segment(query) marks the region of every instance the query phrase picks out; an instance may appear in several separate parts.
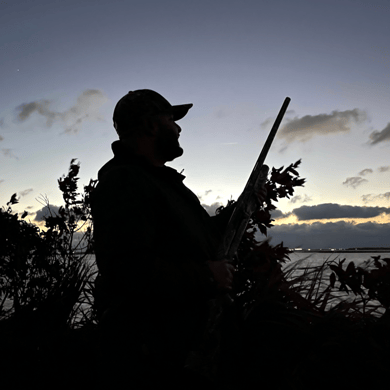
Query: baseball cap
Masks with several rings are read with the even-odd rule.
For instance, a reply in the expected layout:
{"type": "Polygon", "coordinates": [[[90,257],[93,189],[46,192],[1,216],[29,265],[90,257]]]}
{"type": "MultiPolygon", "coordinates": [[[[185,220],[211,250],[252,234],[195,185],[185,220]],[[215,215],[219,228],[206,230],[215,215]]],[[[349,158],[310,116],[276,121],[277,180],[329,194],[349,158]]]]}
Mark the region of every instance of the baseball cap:
{"type": "Polygon", "coordinates": [[[193,105],[193,104],[172,105],[162,96],[157,92],[147,89],[143,89],[141,90],[129,91],[126,95],[121,98],[116,105],[114,110],[113,117],[114,126],[119,136],[126,132],[129,126],[136,123],[141,117],[160,114],[172,114],[175,121],[182,119],[193,105]]]}

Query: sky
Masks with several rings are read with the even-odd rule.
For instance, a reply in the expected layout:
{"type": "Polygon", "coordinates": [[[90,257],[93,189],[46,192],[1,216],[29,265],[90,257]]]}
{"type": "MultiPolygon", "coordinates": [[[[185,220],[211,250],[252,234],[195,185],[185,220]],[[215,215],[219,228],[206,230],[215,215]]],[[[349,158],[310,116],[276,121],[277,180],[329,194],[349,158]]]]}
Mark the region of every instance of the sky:
{"type": "MultiPolygon", "coordinates": [[[[151,89],[160,93],[172,104],[194,103],[186,117],[178,122],[182,129],[180,143],[184,150],[183,156],[167,164],[187,176],[184,182],[212,215],[217,206],[240,195],[285,98],[290,97],[291,101],[265,163],[271,168],[285,167],[301,159],[299,175],[306,180],[305,186],[297,188],[293,198],[278,201],[274,224],[268,233],[274,245],[282,241],[289,247],[332,248],[363,246],[390,246],[390,39],[390,3],[386,0],[337,0],[317,1],[283,0],[261,1],[197,0],[88,1],[4,0],[0,2],[0,88],[0,206],[5,206],[15,192],[20,202],[12,207],[16,213],[28,212],[27,220],[42,226],[42,196],[47,197],[54,208],[64,204],[56,181],[68,171],[71,158],[80,162],[80,188],[96,178],[99,168],[112,157],[111,143],[118,139],[112,121],[113,110],[118,100],[130,90],[151,89]]],[[[125,211],[125,205],[116,205],[117,209],[125,211]]]]}

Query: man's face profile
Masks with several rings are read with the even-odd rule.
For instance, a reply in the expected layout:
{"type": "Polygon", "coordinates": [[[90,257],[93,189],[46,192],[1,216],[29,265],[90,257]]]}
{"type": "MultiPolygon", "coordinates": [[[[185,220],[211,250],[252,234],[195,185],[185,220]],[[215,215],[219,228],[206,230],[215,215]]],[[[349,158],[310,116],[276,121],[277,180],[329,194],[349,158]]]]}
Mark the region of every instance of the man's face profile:
{"type": "Polygon", "coordinates": [[[180,157],[184,152],[180,145],[178,140],[181,129],[179,125],[177,125],[173,118],[173,115],[167,114],[163,114],[165,115],[160,115],[156,118],[158,129],[156,136],[156,141],[157,153],[163,158],[167,161],[171,161],[178,157],[180,157]]]}

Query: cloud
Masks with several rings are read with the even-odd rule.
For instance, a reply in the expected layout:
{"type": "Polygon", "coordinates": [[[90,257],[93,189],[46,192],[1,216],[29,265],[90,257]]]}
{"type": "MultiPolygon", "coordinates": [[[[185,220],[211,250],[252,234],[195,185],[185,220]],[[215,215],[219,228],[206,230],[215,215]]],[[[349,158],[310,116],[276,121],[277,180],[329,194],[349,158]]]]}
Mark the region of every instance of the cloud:
{"type": "Polygon", "coordinates": [[[386,172],[390,170],[390,166],[382,166],[378,168],[378,171],[382,173],[382,172],[386,172]]]}
{"type": "Polygon", "coordinates": [[[302,206],[293,210],[292,213],[295,214],[298,220],[329,219],[346,218],[372,218],[380,215],[383,213],[390,214],[390,208],[382,207],[374,207],[341,205],[332,203],[326,203],[314,206],[302,206]]]}
{"type": "Polygon", "coordinates": [[[0,151],[5,157],[14,158],[18,160],[19,158],[12,153],[12,149],[3,149],[5,148],[1,149],[0,151]]]}
{"type": "Polygon", "coordinates": [[[312,200],[312,198],[305,194],[305,196],[303,197],[300,195],[298,195],[290,199],[290,202],[293,203],[303,203],[308,202],[312,200]]]}
{"type": "Polygon", "coordinates": [[[0,184],[5,181],[4,179],[0,179],[0,184]]]}
{"type": "MultiPolygon", "coordinates": [[[[339,248],[362,247],[389,246],[390,224],[381,224],[370,222],[355,224],[343,221],[331,222],[326,223],[316,222],[312,224],[290,224],[276,225],[268,230],[268,235],[272,237],[273,245],[275,245],[282,241],[285,246],[292,248],[299,246],[303,248],[339,248]]],[[[258,239],[264,239],[263,235],[258,239]]]]}
{"type": "Polygon", "coordinates": [[[353,187],[354,189],[358,186],[365,182],[369,182],[367,181],[369,180],[363,179],[360,177],[348,177],[345,182],[341,183],[344,185],[353,187]]]}
{"type": "Polygon", "coordinates": [[[60,116],[61,114],[50,111],[49,106],[51,102],[47,100],[36,101],[38,102],[25,103],[20,105],[15,109],[20,112],[16,117],[22,122],[26,120],[30,117],[32,113],[36,112],[43,116],[47,118],[47,126],[51,126],[56,116],[60,116]]]}
{"type": "Polygon", "coordinates": [[[276,219],[284,218],[292,213],[287,213],[285,214],[281,211],[279,209],[275,209],[270,212],[272,219],[278,220],[276,219]]]}
{"type": "Polygon", "coordinates": [[[41,209],[36,212],[36,217],[35,215],[34,221],[39,221],[37,222],[44,221],[44,219],[43,217],[53,216],[58,215],[58,212],[60,207],[58,206],[50,205],[50,211],[49,208],[46,206],[42,207],[41,209]]]}
{"type": "Polygon", "coordinates": [[[379,143],[382,142],[390,141],[390,121],[385,128],[383,130],[379,131],[376,130],[372,132],[369,136],[371,142],[369,142],[370,145],[374,145],[379,143]]]}
{"type": "Polygon", "coordinates": [[[267,118],[265,121],[260,124],[261,128],[263,129],[269,127],[269,126],[272,122],[273,119],[271,118],[267,118]]]}
{"type": "Polygon", "coordinates": [[[370,173],[373,173],[373,170],[371,169],[365,169],[358,173],[359,175],[363,176],[370,173]]]}
{"type": "Polygon", "coordinates": [[[331,114],[307,115],[300,118],[296,117],[293,119],[286,119],[287,124],[286,124],[277,132],[277,137],[286,139],[285,140],[289,143],[296,141],[305,142],[309,140],[314,136],[319,135],[325,135],[341,133],[350,131],[351,122],[362,123],[367,119],[367,114],[363,111],[356,108],[352,110],[340,111],[334,110],[331,114]]]}
{"type": "Polygon", "coordinates": [[[201,202],[204,198],[205,197],[212,192],[214,191],[212,190],[205,190],[207,191],[203,191],[205,192],[199,195],[198,193],[197,196],[198,198],[201,202]]]}
{"type": "Polygon", "coordinates": [[[390,200],[390,192],[385,192],[387,193],[375,195],[371,194],[362,195],[362,199],[364,203],[372,202],[373,201],[387,199],[385,200],[390,200]]]}
{"type": "Polygon", "coordinates": [[[30,189],[26,189],[26,190],[20,192],[19,195],[21,197],[25,196],[34,190],[31,188],[30,189]]]}
{"type": "Polygon", "coordinates": [[[216,209],[223,205],[219,202],[216,202],[210,205],[202,204],[202,206],[207,212],[210,216],[214,216],[215,214],[216,209]]]}
{"type": "Polygon", "coordinates": [[[0,134],[0,141],[3,141],[4,139],[0,134]]]}
{"type": "Polygon", "coordinates": [[[32,114],[36,113],[46,118],[46,126],[50,128],[54,123],[58,123],[66,127],[64,133],[76,133],[80,130],[82,123],[86,121],[103,120],[105,119],[99,114],[100,107],[108,100],[102,91],[98,90],[90,89],[84,91],[77,99],[76,104],[63,112],[59,112],[53,111],[50,107],[52,101],[48,100],[41,100],[28,103],[24,103],[16,107],[18,121],[23,122],[27,121],[31,116],[32,114]]]}

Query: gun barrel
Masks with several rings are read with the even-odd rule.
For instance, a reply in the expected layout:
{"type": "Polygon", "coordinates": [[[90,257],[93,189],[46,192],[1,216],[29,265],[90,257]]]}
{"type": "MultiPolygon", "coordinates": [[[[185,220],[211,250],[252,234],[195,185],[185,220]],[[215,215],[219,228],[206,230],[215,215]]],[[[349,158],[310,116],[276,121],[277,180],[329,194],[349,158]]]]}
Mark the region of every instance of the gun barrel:
{"type": "Polygon", "coordinates": [[[259,174],[259,171],[264,163],[266,157],[269,151],[276,134],[289,104],[291,100],[289,97],[286,97],[277,117],[258,158],[255,165],[250,177],[246,185],[246,187],[254,184],[259,174]]]}
{"type": "Polygon", "coordinates": [[[259,184],[259,180],[266,180],[266,176],[262,170],[264,162],[284,115],[291,100],[289,97],[286,97],[273,126],[270,132],[259,156],[256,162],[253,170],[247,182],[244,190],[233,212],[229,221],[217,255],[219,259],[227,258],[231,259],[235,255],[242,237],[245,231],[248,222],[252,213],[255,211],[256,205],[253,199],[253,191],[255,190],[255,186],[259,184]]]}
{"type": "MultiPolygon", "coordinates": [[[[232,259],[235,255],[250,218],[252,214],[257,206],[253,197],[253,193],[257,185],[266,180],[268,170],[263,170],[263,165],[272,143],[289,104],[291,100],[289,97],[286,97],[272,128],[264,145],[242,194],[230,218],[220,246],[218,250],[217,257],[222,260],[224,258],[232,259]]],[[[220,305],[225,308],[233,305],[234,301],[229,293],[221,293],[217,299],[220,305]]]]}

